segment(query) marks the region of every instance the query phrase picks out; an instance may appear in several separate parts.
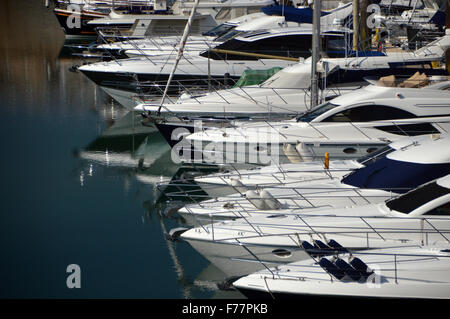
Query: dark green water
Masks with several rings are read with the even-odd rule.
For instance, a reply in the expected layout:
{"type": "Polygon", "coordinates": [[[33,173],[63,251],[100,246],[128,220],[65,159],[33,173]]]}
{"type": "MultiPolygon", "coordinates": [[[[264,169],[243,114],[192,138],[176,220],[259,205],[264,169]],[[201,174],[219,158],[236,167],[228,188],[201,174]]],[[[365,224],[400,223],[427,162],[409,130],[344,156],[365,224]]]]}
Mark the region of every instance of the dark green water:
{"type": "Polygon", "coordinates": [[[3,9],[0,14],[0,91],[1,168],[0,272],[0,298],[196,298],[237,297],[215,290],[213,279],[221,275],[185,242],[171,243],[164,240],[163,231],[178,226],[176,221],[158,218],[154,211],[155,195],[152,182],[161,176],[169,177],[176,172],[177,166],[171,162],[169,148],[158,133],[110,137],[118,125],[130,128],[132,118],[83,75],[67,70],[74,64],[81,64],[80,60],[60,54],[65,38],[51,10],[44,7],[42,0],[2,0],[3,9]],[[78,264],[81,270],[81,288],[69,289],[66,284],[67,274],[66,267],[70,264],[78,264]]]}

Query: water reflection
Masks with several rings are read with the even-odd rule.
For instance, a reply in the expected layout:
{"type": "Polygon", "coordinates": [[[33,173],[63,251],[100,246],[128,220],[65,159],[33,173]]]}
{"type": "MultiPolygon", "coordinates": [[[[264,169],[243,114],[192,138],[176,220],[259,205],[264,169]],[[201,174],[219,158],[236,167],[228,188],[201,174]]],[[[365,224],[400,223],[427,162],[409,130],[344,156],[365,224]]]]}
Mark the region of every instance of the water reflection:
{"type": "MultiPolygon", "coordinates": [[[[201,173],[190,167],[181,167],[171,162],[170,148],[162,136],[155,129],[139,125],[139,114],[128,112],[116,121],[76,155],[87,163],[80,173],[80,184],[83,186],[88,176],[92,176],[94,168],[99,165],[108,167],[109,170],[114,169],[122,176],[128,174],[136,178],[140,183],[152,186],[163,180],[179,181],[184,180],[187,186],[191,183],[194,176],[201,173]]],[[[225,275],[210,263],[193,278],[190,262],[191,258],[186,258],[184,251],[192,250],[187,243],[164,240],[171,260],[174,273],[180,285],[182,298],[194,298],[200,293],[206,293],[215,298],[239,298],[243,296],[238,293],[231,291],[219,291],[217,284],[224,280],[225,275]]],[[[170,214],[171,209],[185,204],[194,198],[202,198],[206,195],[199,189],[189,192],[193,197],[177,199],[177,194],[169,189],[154,188],[154,193],[151,199],[143,202],[145,211],[142,222],[156,222],[160,224],[162,236],[168,233],[173,228],[180,226],[187,226],[184,220],[177,216],[170,214]]]]}
{"type": "Polygon", "coordinates": [[[224,276],[186,243],[165,241],[164,234],[174,228],[183,225],[183,221],[161,213],[169,205],[175,203],[174,198],[164,197],[154,186],[157,181],[180,178],[180,167],[171,160],[170,148],[160,134],[151,128],[140,125],[141,115],[126,110],[80,73],[70,71],[73,65],[81,65],[87,61],[72,56],[64,45],[68,44],[53,13],[42,5],[42,1],[6,0],[0,13],[0,94],[2,102],[0,125],[8,138],[0,168],[7,181],[0,225],[4,240],[0,242],[5,262],[0,265],[2,289],[0,297],[39,298],[113,298],[117,297],[184,298],[204,298],[229,296],[218,291],[216,284],[224,276]],[[65,267],[72,262],[80,263],[85,274],[82,291],[72,291],[65,287],[65,267]]]}
{"type": "Polygon", "coordinates": [[[242,294],[236,291],[219,289],[218,285],[222,283],[226,277],[224,273],[214,265],[209,263],[201,270],[196,269],[197,274],[192,278],[189,274],[193,265],[192,260],[192,256],[186,256],[186,251],[190,251],[190,245],[181,241],[173,241],[167,238],[167,235],[173,227],[186,226],[183,219],[176,215],[170,216],[164,213],[164,209],[162,209],[163,202],[156,200],[156,202],[152,200],[145,201],[143,206],[146,210],[145,220],[149,221],[155,219],[159,221],[162,231],[166,238],[166,244],[172,261],[172,265],[181,287],[181,291],[183,298],[189,299],[194,298],[200,294],[208,294],[210,298],[223,299],[236,299],[245,298],[242,294]]]}

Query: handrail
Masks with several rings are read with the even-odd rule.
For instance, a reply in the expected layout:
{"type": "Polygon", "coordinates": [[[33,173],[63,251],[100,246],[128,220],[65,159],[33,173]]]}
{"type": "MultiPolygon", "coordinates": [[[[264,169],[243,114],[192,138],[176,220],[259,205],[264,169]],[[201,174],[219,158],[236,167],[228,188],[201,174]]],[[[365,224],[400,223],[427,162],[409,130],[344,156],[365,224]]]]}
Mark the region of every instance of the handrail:
{"type": "Polygon", "coordinates": [[[429,220],[429,219],[426,218],[422,219],[426,222],[437,232],[448,242],[450,243],[450,240],[443,234],[437,229],[436,228],[429,220]]]}

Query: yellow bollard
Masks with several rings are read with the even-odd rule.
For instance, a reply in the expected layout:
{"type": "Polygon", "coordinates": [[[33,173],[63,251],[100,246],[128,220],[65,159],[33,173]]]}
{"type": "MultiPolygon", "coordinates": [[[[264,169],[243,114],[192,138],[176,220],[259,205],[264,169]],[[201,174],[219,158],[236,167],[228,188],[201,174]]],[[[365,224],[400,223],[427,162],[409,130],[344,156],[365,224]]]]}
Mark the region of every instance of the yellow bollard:
{"type": "Polygon", "coordinates": [[[433,61],[431,62],[432,66],[433,69],[437,69],[441,67],[441,65],[440,61],[433,61]]]}
{"type": "Polygon", "coordinates": [[[325,153],[324,166],[325,169],[329,169],[329,153],[325,153]]]}

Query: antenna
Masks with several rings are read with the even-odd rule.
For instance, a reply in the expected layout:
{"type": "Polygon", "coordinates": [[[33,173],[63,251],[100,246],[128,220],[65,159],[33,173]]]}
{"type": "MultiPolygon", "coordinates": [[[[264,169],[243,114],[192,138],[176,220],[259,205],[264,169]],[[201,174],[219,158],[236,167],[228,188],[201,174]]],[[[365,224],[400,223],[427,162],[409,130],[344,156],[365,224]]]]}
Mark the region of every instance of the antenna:
{"type": "Polygon", "coordinates": [[[186,43],[187,38],[189,34],[192,23],[193,18],[195,14],[196,9],[199,3],[199,0],[195,0],[193,7],[186,25],[184,31],[182,38],[179,45],[178,54],[166,85],[157,113],[159,115],[163,104],[164,104],[165,99],[172,79],[178,65],[179,61],[181,58],[183,54],[184,47],[186,43]]]}
{"type": "Polygon", "coordinates": [[[320,28],[321,6],[321,0],[315,0],[313,4],[313,24],[312,45],[311,78],[311,108],[315,107],[318,103],[319,94],[318,93],[318,82],[317,63],[320,58],[321,45],[320,28]]]}

